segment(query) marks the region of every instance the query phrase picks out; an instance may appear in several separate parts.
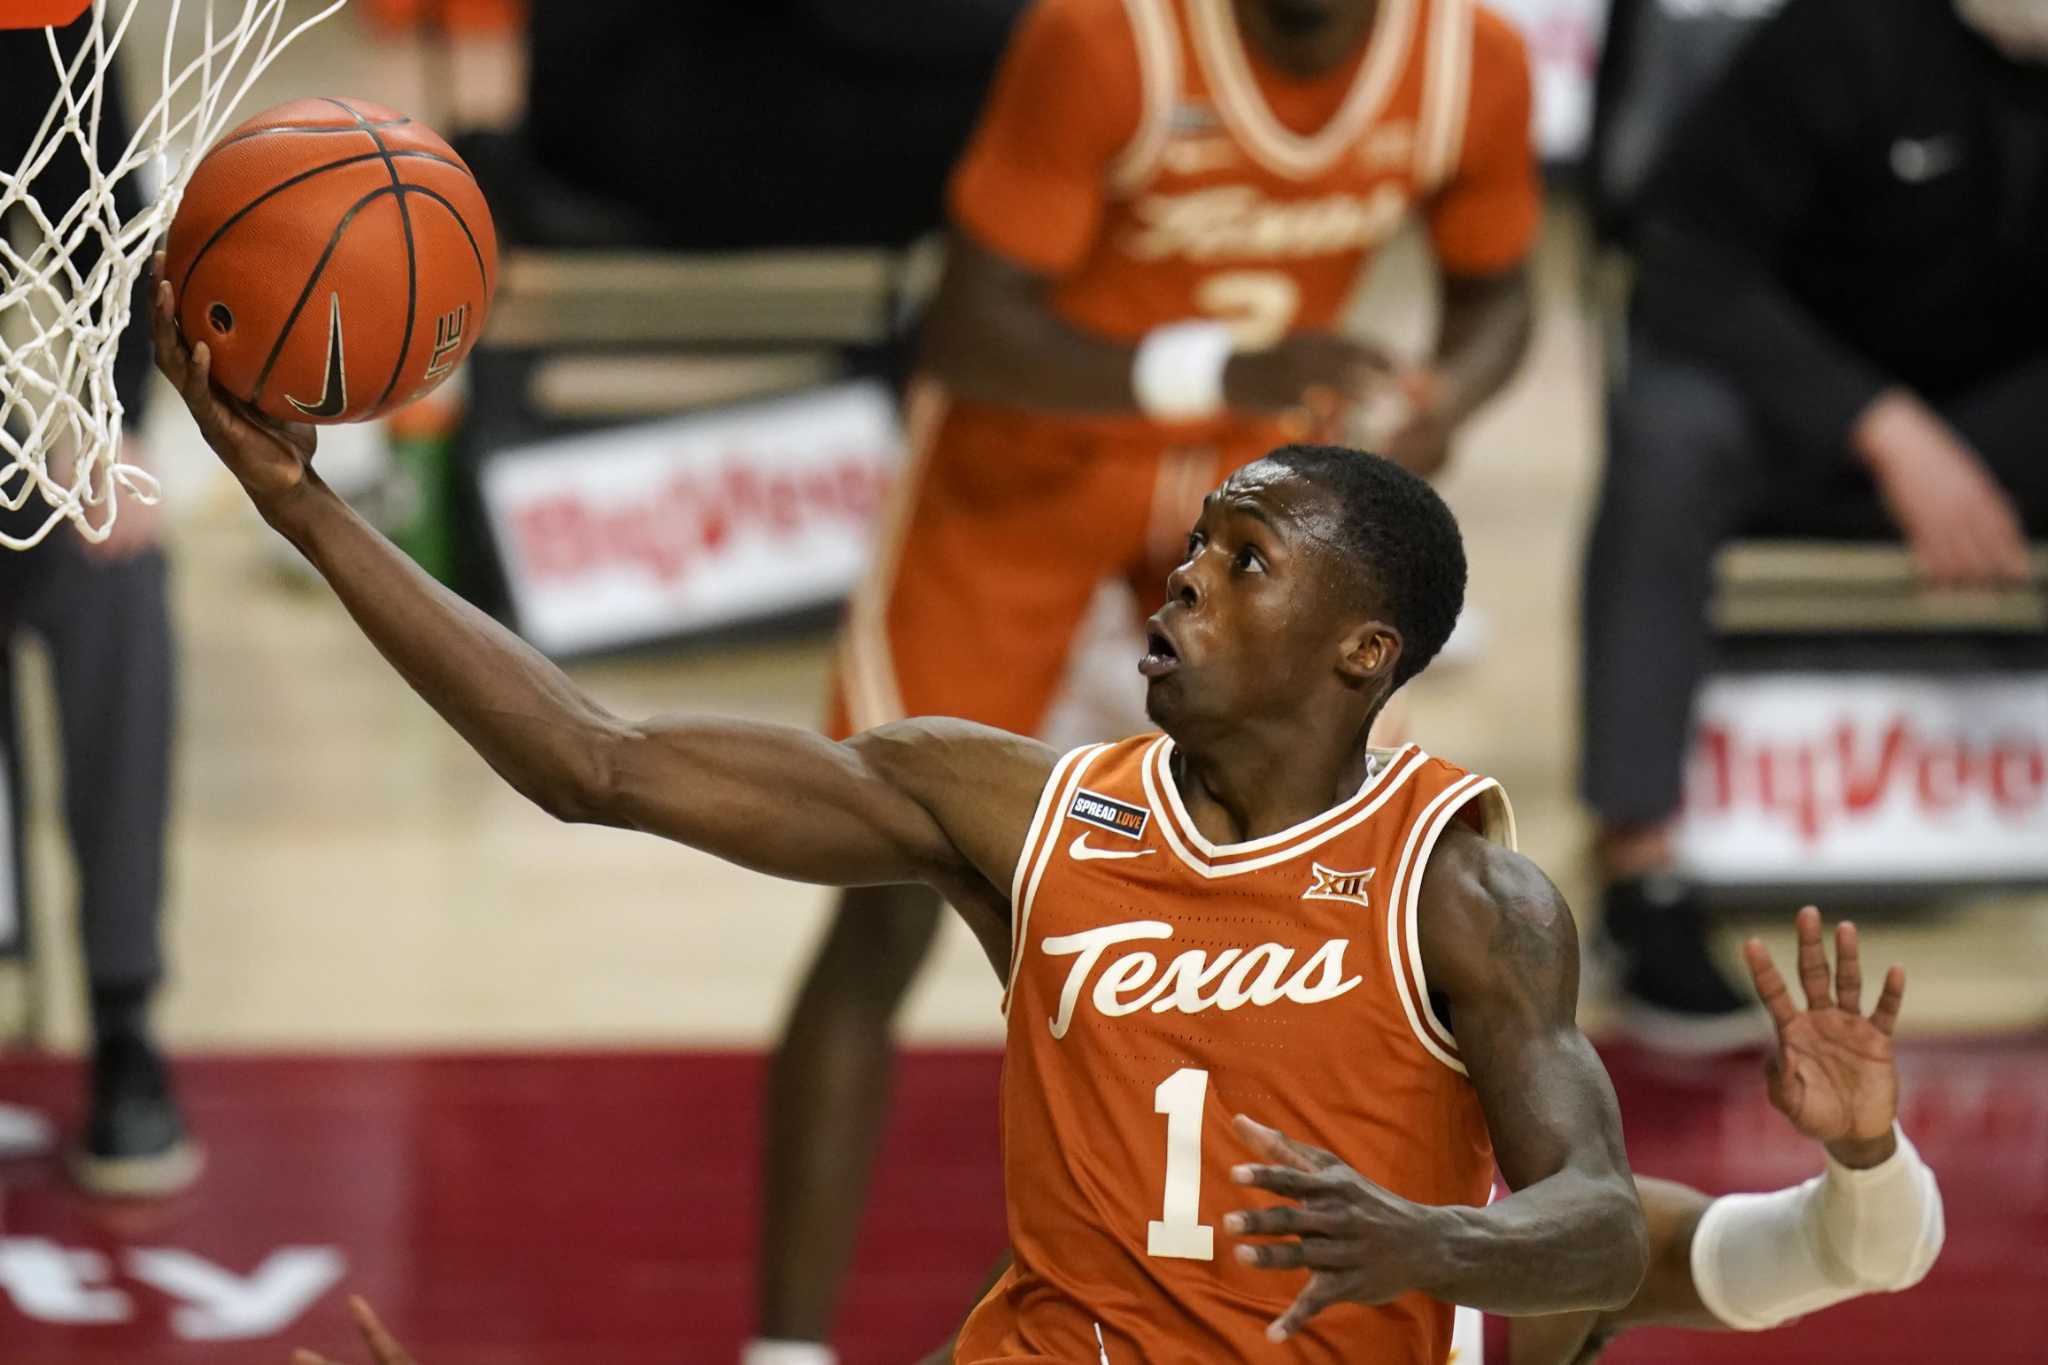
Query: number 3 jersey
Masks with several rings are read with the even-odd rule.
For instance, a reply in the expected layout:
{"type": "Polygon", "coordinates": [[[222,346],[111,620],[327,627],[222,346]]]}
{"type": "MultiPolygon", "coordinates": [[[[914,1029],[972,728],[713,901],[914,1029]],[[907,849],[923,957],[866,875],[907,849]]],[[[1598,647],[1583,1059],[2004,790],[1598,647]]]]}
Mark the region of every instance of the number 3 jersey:
{"type": "Polygon", "coordinates": [[[1512,813],[1498,784],[1409,747],[1375,752],[1371,775],[1351,799],[1286,831],[1243,843],[1211,844],[1194,826],[1177,794],[1172,740],[1153,735],[1074,751],[1059,761],[1044,791],[1015,874],[1002,1119],[1009,1234],[1016,1261],[969,1317],[956,1352],[962,1365],[1059,1361],[1066,1365],[1204,1365],[1245,1359],[1358,1365],[1441,1365],[1451,1352],[1452,1308],[1416,1292],[1376,1308],[1345,1304],[1326,1310],[1283,1347],[1263,1335],[1307,1282],[1307,1272],[1261,1270],[1237,1263],[1224,1214],[1281,1201],[1229,1179],[1233,1165],[1267,1160],[1241,1145],[1230,1124],[1238,1112],[1330,1152],[1397,1195],[1426,1204],[1485,1204],[1494,1166],[1483,1114],[1424,974],[1416,917],[1423,869],[1441,836],[1456,823],[1512,846],[1512,813]]]}
{"type": "MultiPolygon", "coordinates": [[[[1000,259],[1048,282],[1047,303],[1074,330],[1128,345],[1158,326],[1206,318],[1228,322],[1244,348],[1268,347],[1288,334],[1334,330],[1367,265],[1412,212],[1423,219],[1437,264],[1458,275],[1493,275],[1518,265],[1533,243],[1540,210],[1526,56],[1513,28],[1472,0],[1384,0],[1354,53],[1323,75],[1299,79],[1274,70],[1238,26],[1232,0],[1039,0],[1018,20],[981,118],[949,184],[948,211],[961,234],[1000,259]]],[[[883,516],[878,551],[848,616],[828,729],[842,736],[906,716],[944,713],[1028,734],[1038,731],[1092,593],[1105,579],[1131,582],[1148,612],[1207,491],[1233,470],[1302,433],[1298,419],[1250,411],[1167,425],[1128,411],[1050,411],[949,395],[927,376],[906,413],[906,456],[883,516]]]]}
{"type": "MultiPolygon", "coordinates": [[[[956,225],[985,249],[1052,281],[1051,307],[1079,331],[1129,343],[1156,326],[1203,317],[1228,322],[1242,348],[1268,347],[1289,333],[1334,331],[1367,265],[1417,211],[1440,267],[1457,275],[1490,275],[1517,265],[1532,244],[1540,212],[1526,54],[1513,27],[1472,0],[1383,0],[1355,52],[1326,73],[1300,78],[1275,68],[1239,24],[1232,0],[1039,0],[1018,23],[979,125],[951,181],[947,207],[956,225]]],[[[1095,431],[1158,431],[1140,418],[1083,419],[1095,431]]],[[[1071,428],[1074,416],[1046,417],[1071,428]]]]}

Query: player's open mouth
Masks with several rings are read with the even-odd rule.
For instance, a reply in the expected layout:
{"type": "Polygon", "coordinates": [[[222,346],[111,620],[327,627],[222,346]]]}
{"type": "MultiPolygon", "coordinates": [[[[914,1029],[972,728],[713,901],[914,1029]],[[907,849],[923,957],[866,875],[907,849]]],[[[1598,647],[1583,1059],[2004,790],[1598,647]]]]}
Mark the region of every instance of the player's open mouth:
{"type": "Polygon", "coordinates": [[[1146,678],[1159,678],[1177,669],[1180,663],[1180,657],[1171,640],[1156,625],[1147,627],[1147,651],[1139,664],[1139,670],[1146,678]]]}

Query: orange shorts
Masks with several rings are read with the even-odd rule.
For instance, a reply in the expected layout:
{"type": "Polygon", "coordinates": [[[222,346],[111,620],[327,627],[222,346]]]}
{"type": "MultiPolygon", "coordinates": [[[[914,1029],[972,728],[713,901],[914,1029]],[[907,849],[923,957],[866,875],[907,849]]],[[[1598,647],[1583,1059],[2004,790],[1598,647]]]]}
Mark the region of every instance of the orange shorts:
{"type": "Polygon", "coordinates": [[[1181,446],[970,405],[950,406],[935,388],[914,390],[906,413],[909,453],[892,496],[873,566],[850,603],[837,654],[828,732],[837,738],[908,716],[948,714],[1027,734],[1037,731],[1062,678],[1070,645],[1100,583],[1111,579],[1130,583],[1145,614],[1163,599],[1165,575],[1177,564],[1203,497],[1229,473],[1285,439],[1271,426],[1235,427],[1224,438],[1181,446]]]}

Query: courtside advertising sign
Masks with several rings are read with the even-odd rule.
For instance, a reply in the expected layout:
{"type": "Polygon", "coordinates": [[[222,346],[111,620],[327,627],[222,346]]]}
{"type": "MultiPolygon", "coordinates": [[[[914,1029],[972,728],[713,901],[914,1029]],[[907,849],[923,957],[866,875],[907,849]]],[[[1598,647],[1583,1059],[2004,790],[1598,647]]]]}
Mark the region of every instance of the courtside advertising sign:
{"type": "Polygon", "coordinates": [[[900,461],[903,442],[891,393],[877,381],[859,381],[742,407],[555,440],[500,452],[485,465],[480,483],[521,633],[545,652],[566,654],[627,645],[827,604],[846,596],[866,566],[887,486],[900,461]]]}
{"type": "Polygon", "coordinates": [[[2048,673],[1970,675],[1759,674],[1722,676],[1708,681],[1697,704],[1680,837],[1681,858],[1692,875],[1713,884],[1880,883],[2021,880],[2048,878],[2048,673]]]}

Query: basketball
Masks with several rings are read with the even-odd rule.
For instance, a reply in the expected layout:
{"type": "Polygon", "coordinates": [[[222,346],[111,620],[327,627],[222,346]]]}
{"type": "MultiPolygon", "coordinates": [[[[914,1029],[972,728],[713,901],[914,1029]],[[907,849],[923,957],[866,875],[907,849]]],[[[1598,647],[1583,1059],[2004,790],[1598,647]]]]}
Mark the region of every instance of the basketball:
{"type": "Polygon", "coordinates": [[[393,109],[359,99],[307,98],[269,108],[225,135],[197,165],[168,233],[166,275],[175,288],[178,329],[188,345],[209,345],[214,382],[276,420],[337,424],[370,419],[426,395],[454,370],[480,335],[496,286],[497,244],[489,208],[467,165],[438,134],[393,109]]]}

